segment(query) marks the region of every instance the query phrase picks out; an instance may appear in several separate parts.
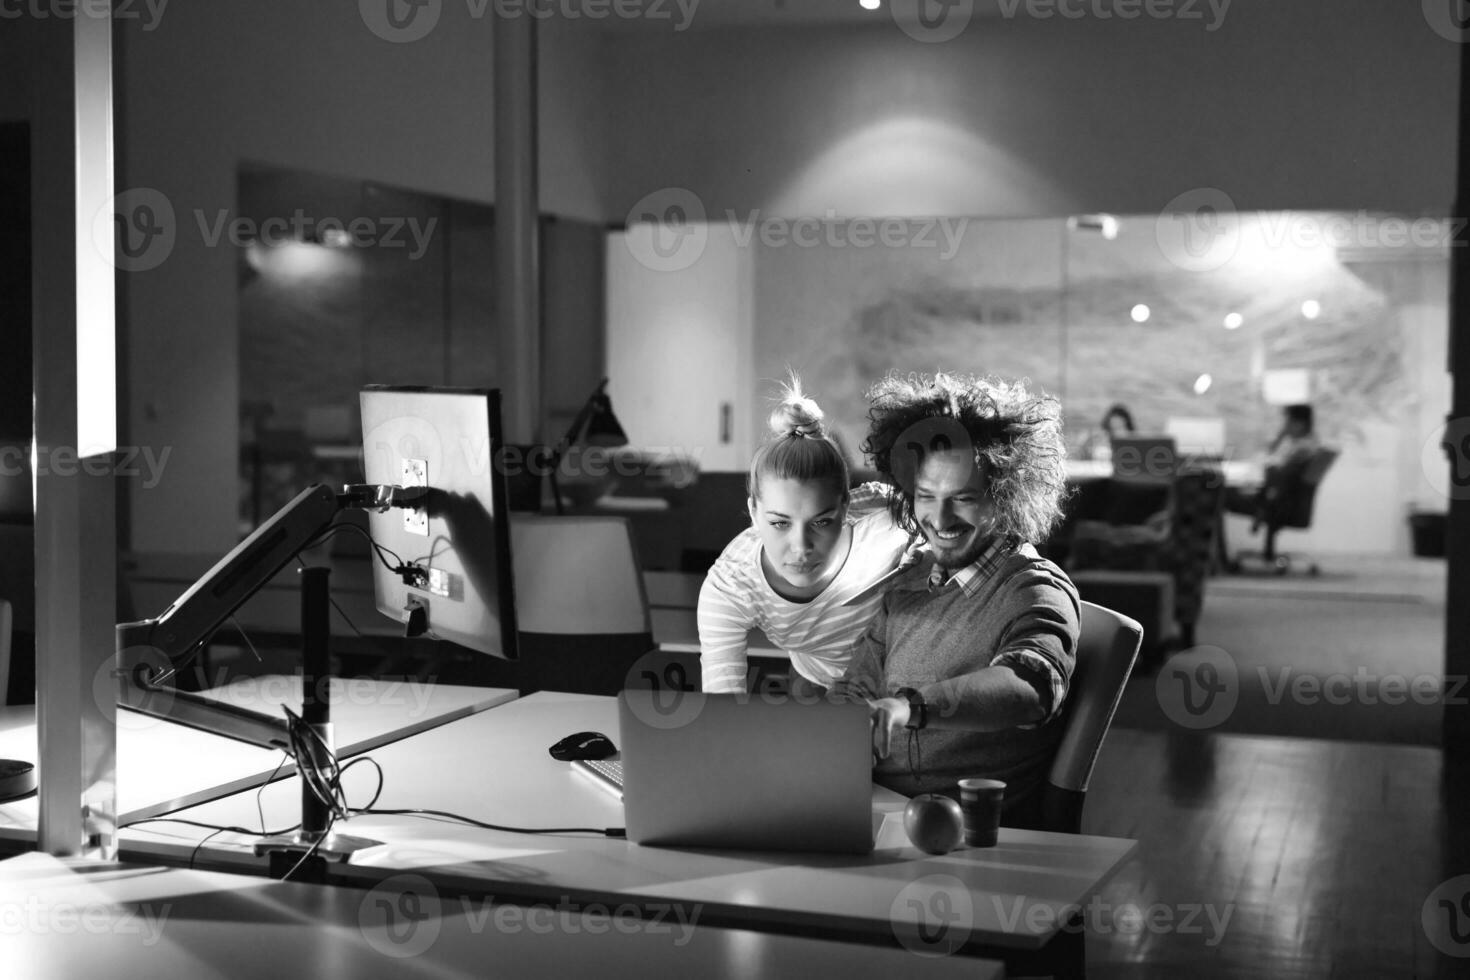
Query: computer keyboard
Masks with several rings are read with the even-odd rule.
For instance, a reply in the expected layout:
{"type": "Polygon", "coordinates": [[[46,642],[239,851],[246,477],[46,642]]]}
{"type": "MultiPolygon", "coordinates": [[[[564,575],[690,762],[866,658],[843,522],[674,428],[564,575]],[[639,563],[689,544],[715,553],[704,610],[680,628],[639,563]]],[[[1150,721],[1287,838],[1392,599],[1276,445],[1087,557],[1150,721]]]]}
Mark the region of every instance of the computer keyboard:
{"type": "Polygon", "coordinates": [[[616,796],[619,800],[623,800],[623,772],[622,763],[617,760],[575,760],[572,764],[573,768],[587,775],[600,787],[616,796]]]}

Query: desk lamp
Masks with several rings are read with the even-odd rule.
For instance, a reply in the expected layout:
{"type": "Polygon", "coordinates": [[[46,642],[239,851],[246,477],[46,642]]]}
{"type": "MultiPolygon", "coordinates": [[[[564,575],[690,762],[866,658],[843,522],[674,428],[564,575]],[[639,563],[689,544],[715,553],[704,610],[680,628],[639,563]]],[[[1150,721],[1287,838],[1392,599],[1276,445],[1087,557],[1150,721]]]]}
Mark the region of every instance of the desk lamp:
{"type": "Polygon", "coordinates": [[[558,479],[558,470],[563,457],[572,446],[580,445],[613,448],[627,445],[629,441],[622,427],[613,412],[609,397],[604,392],[609,379],[605,376],[583,405],[564,437],[552,450],[549,461],[551,483],[557,514],[564,514],[564,509],[558,479]]]}

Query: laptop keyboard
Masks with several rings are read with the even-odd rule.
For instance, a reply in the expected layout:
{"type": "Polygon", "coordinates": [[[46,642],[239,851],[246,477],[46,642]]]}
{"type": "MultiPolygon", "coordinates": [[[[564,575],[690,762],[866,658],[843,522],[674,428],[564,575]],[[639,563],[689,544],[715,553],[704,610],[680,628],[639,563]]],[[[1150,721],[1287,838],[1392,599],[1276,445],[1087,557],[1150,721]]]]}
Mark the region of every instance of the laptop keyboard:
{"type": "Polygon", "coordinates": [[[573,768],[587,775],[600,787],[616,796],[621,801],[623,797],[623,771],[622,762],[615,760],[575,760],[572,764],[573,768]]]}

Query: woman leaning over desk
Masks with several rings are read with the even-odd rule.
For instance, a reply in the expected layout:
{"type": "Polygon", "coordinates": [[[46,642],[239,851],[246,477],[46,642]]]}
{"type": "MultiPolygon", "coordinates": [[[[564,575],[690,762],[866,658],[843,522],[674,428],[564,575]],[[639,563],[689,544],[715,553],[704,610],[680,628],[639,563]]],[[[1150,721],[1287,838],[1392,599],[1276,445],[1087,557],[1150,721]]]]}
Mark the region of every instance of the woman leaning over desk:
{"type": "Polygon", "coordinates": [[[884,485],[870,483],[850,491],[845,456],[824,428],[822,410],[802,393],[798,379],[793,376],[770,420],[771,438],[755,452],[748,476],[748,507],[752,524],[729,543],[710,570],[701,589],[698,608],[703,690],[715,694],[747,690],[747,632],[756,627],[790,656],[794,687],[803,681],[824,689],[844,674],[848,652],[882,602],[881,580],[902,563],[912,538],[890,518],[884,485]]]}

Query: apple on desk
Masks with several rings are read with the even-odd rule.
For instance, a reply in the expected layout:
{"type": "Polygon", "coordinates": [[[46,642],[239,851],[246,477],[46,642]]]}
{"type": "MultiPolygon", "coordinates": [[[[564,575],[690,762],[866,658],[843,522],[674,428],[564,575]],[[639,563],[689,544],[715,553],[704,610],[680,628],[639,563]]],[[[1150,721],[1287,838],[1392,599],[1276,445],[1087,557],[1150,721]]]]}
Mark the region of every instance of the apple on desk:
{"type": "Polygon", "coordinates": [[[932,854],[945,854],[957,848],[963,838],[963,814],[958,802],[944,795],[931,793],[916,796],[909,801],[904,812],[904,823],[906,832],[911,842],[922,851],[932,854]]]}

